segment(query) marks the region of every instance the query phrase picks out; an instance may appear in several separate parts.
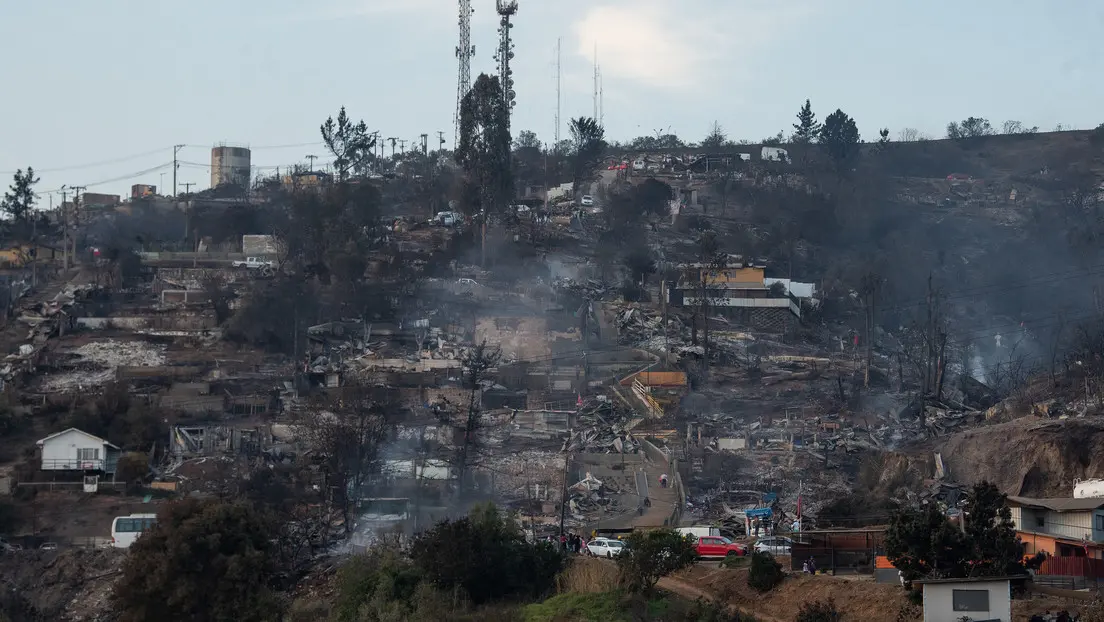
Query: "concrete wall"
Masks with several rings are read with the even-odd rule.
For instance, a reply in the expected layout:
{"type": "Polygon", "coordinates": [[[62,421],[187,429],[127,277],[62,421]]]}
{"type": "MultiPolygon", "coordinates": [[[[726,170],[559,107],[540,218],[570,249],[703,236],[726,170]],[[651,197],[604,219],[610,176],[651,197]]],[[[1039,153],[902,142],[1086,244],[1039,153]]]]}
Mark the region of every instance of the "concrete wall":
{"type": "Polygon", "coordinates": [[[975,620],[999,620],[1003,622],[1011,622],[1011,607],[1010,584],[1006,581],[998,581],[951,583],[923,584],[923,595],[924,622],[956,622],[966,616],[975,620]],[[988,593],[988,611],[971,611],[957,610],[953,607],[955,590],[976,591],[984,591],[988,593]]]}

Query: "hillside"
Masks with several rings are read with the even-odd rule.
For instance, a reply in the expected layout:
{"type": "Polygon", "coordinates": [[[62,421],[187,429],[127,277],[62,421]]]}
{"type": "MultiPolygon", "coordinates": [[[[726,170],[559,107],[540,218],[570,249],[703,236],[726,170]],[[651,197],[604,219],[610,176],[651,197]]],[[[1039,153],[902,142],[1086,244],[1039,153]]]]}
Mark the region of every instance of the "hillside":
{"type": "Polygon", "coordinates": [[[1104,421],[1083,419],[1054,420],[1027,417],[1010,422],[960,432],[945,439],[938,446],[950,477],[962,483],[970,483],[983,480],[992,481],[1008,494],[1041,497],[1071,497],[1075,480],[1104,477],[1104,421]]]}

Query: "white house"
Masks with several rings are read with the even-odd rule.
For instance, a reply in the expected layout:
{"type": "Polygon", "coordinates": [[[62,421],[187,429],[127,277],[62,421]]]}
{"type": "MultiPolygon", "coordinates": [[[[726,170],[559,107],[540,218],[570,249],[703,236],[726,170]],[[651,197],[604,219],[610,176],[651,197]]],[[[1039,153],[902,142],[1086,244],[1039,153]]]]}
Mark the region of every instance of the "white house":
{"type": "Polygon", "coordinates": [[[912,583],[922,586],[923,595],[923,622],[957,622],[966,618],[974,622],[1011,622],[1011,592],[1010,579],[1006,577],[977,577],[971,578],[918,580],[912,583]]]}
{"type": "Polygon", "coordinates": [[[121,452],[120,448],[103,439],[75,428],[70,428],[41,439],[36,443],[41,449],[41,469],[49,471],[98,471],[106,473],[114,473],[121,452]]]}

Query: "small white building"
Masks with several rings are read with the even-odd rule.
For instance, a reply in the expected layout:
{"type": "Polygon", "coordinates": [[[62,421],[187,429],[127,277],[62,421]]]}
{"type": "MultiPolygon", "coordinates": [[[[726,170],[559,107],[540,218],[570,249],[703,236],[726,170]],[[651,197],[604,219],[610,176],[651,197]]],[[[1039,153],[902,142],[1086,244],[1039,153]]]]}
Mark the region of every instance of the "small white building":
{"type": "Polygon", "coordinates": [[[75,428],[71,428],[40,439],[36,444],[41,450],[41,469],[47,471],[96,471],[106,473],[114,473],[121,452],[120,448],[103,439],[75,428]]]}
{"type": "Polygon", "coordinates": [[[965,618],[975,622],[1011,622],[1011,594],[1010,577],[977,577],[969,578],[917,580],[912,583],[922,586],[923,594],[923,622],[957,622],[965,618]]]}

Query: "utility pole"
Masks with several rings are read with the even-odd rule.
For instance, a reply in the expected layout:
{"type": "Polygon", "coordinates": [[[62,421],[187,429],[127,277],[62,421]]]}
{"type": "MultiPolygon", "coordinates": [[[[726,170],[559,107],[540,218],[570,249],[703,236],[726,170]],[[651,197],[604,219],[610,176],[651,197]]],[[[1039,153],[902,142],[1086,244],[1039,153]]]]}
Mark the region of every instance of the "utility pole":
{"type": "Polygon", "coordinates": [[[181,149],[186,145],[180,144],[174,145],[173,166],[173,197],[175,198],[177,195],[177,171],[179,167],[177,159],[178,154],[180,149],[181,149]]]}
{"type": "MultiPolygon", "coordinates": [[[[561,508],[559,530],[560,536],[563,536],[565,532],[566,507],[568,502],[567,497],[567,481],[570,462],[570,454],[565,445],[564,456],[564,467],[562,480],[561,503],[561,508]]],[[[570,444],[571,434],[572,434],[569,428],[568,441],[568,445],[570,444]]]]}
{"type": "Polygon", "coordinates": [[[181,185],[185,186],[185,194],[190,194],[190,188],[195,185],[197,185],[193,182],[181,182],[181,185]]]}
{"type": "Polygon", "coordinates": [[[439,150],[443,150],[443,148],[446,142],[443,131],[437,131],[439,146],[439,150]]]}
{"type": "MultiPolygon", "coordinates": [[[[74,197],[72,215],[75,227],[79,220],[78,214],[80,206],[80,195],[81,191],[85,190],[85,186],[78,186],[73,187],[74,193],[74,197]]],[[[70,255],[74,264],[76,263],[76,252],[75,237],[71,235],[69,241],[71,248],[70,255]]]]}
{"type": "Polygon", "coordinates": [[[428,156],[428,134],[422,133],[424,134],[420,134],[420,138],[422,146],[422,151],[424,156],[428,156]]]}
{"type": "Polygon", "coordinates": [[[305,156],[309,161],[310,162],[309,167],[309,172],[313,172],[313,162],[317,159],[316,155],[309,154],[305,156]]]}
{"type": "Polygon", "coordinates": [[[406,153],[405,146],[407,142],[405,139],[401,139],[397,142],[399,142],[399,152],[404,154],[406,153]]]}
{"type": "Polygon", "coordinates": [[[61,185],[61,192],[62,199],[60,207],[60,218],[63,228],[63,268],[67,271],[69,266],[68,249],[68,223],[67,206],[66,202],[67,198],[67,185],[61,185]]]}

